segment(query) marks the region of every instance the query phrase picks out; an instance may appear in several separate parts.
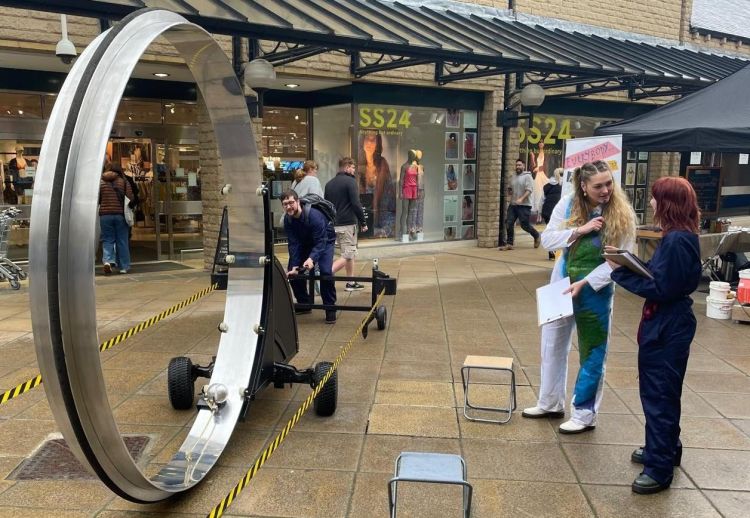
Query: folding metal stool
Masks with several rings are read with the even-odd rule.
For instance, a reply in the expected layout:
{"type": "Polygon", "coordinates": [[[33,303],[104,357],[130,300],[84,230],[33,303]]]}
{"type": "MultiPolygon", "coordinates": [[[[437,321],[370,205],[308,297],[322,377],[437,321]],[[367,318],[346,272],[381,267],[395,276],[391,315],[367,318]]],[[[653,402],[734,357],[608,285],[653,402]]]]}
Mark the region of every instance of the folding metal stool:
{"type": "Polygon", "coordinates": [[[395,475],[388,483],[389,510],[391,518],[396,518],[397,506],[397,487],[399,482],[416,482],[458,485],[463,486],[463,514],[464,518],[470,517],[473,488],[467,481],[467,471],[465,461],[460,455],[423,452],[402,452],[397,459],[395,465],[395,475]]]}
{"type": "Polygon", "coordinates": [[[466,358],[462,367],[461,372],[464,394],[464,406],[463,411],[464,417],[468,420],[503,424],[509,422],[512,416],[512,412],[516,409],[516,395],[515,376],[513,368],[513,359],[505,357],[479,356],[468,355],[466,358]],[[510,373],[509,398],[508,407],[491,407],[472,405],[469,398],[470,376],[472,369],[495,371],[505,371],[510,373]],[[507,413],[507,418],[503,419],[495,419],[472,417],[467,413],[467,409],[489,411],[507,413]]]}

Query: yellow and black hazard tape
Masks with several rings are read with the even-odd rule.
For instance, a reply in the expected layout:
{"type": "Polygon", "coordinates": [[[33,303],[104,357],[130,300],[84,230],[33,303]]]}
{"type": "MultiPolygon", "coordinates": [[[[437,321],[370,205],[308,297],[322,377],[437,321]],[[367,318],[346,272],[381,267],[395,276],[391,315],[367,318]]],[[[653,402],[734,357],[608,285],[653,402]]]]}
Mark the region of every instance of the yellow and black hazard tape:
{"type": "MultiPolygon", "coordinates": [[[[196,293],[190,297],[174,305],[158,314],[119,334],[100,344],[100,353],[120,343],[138,333],[148,328],[185,307],[195,302],[202,297],[217,289],[218,284],[216,283],[196,293]]],[[[42,381],[42,376],[40,374],[32,378],[3,393],[0,399],[0,405],[25,393],[41,385],[42,381]]]]}
{"type": "Polygon", "coordinates": [[[275,437],[258,457],[253,465],[224,498],[212,510],[206,517],[211,518],[219,518],[246,487],[259,470],[285,439],[307,410],[348,353],[355,341],[369,321],[382,300],[386,290],[382,290],[375,303],[364,318],[352,336],[342,348],[330,368],[308,397],[300,406],[279,434],[275,437]]]}
{"type": "Polygon", "coordinates": [[[194,294],[190,297],[176,304],[156,315],[150,318],[106,341],[100,344],[100,352],[103,352],[142,331],[148,328],[185,307],[193,303],[202,297],[210,293],[216,289],[219,284],[216,283],[194,294]]]}
{"type": "Polygon", "coordinates": [[[0,404],[6,403],[7,401],[27,392],[39,386],[42,382],[42,378],[41,373],[25,382],[3,393],[2,397],[0,399],[0,404]]]}

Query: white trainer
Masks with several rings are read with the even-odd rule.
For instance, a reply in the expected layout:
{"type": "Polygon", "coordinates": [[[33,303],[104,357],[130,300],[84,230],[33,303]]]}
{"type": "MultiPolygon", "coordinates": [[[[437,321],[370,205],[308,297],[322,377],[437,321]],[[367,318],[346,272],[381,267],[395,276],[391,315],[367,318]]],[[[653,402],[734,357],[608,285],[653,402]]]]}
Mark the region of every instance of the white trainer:
{"type": "Polygon", "coordinates": [[[585,425],[574,422],[572,419],[565,422],[559,426],[559,432],[562,434],[576,434],[581,433],[595,429],[595,425],[585,425]]]}
{"type": "Polygon", "coordinates": [[[564,411],[548,411],[536,406],[524,409],[522,413],[522,417],[535,419],[538,418],[560,418],[564,417],[564,411]]]}

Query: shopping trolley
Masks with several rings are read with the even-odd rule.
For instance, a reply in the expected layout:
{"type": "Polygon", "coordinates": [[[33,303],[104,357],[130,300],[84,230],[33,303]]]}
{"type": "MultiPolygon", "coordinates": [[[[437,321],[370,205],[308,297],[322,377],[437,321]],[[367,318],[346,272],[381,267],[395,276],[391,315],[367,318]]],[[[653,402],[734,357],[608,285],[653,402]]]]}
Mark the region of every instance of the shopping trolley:
{"type": "Polygon", "coordinates": [[[7,257],[8,253],[8,244],[12,221],[22,212],[17,207],[10,207],[0,212],[0,280],[8,280],[11,287],[15,290],[20,289],[20,281],[27,278],[27,273],[7,257]]]}

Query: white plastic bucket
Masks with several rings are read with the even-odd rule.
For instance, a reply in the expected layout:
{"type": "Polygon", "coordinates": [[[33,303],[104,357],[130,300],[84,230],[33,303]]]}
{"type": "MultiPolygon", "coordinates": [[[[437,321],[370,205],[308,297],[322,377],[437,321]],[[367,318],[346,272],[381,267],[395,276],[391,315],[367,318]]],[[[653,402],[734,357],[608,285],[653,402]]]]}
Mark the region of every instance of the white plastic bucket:
{"type": "Polygon", "coordinates": [[[718,301],[727,299],[728,294],[730,290],[730,286],[728,282],[712,281],[709,286],[710,288],[710,292],[709,297],[718,301]]]}
{"type": "Polygon", "coordinates": [[[726,299],[726,295],[723,299],[714,299],[709,295],[706,299],[706,317],[714,319],[730,319],[731,317],[732,307],[734,300],[730,300],[726,299]]]}

